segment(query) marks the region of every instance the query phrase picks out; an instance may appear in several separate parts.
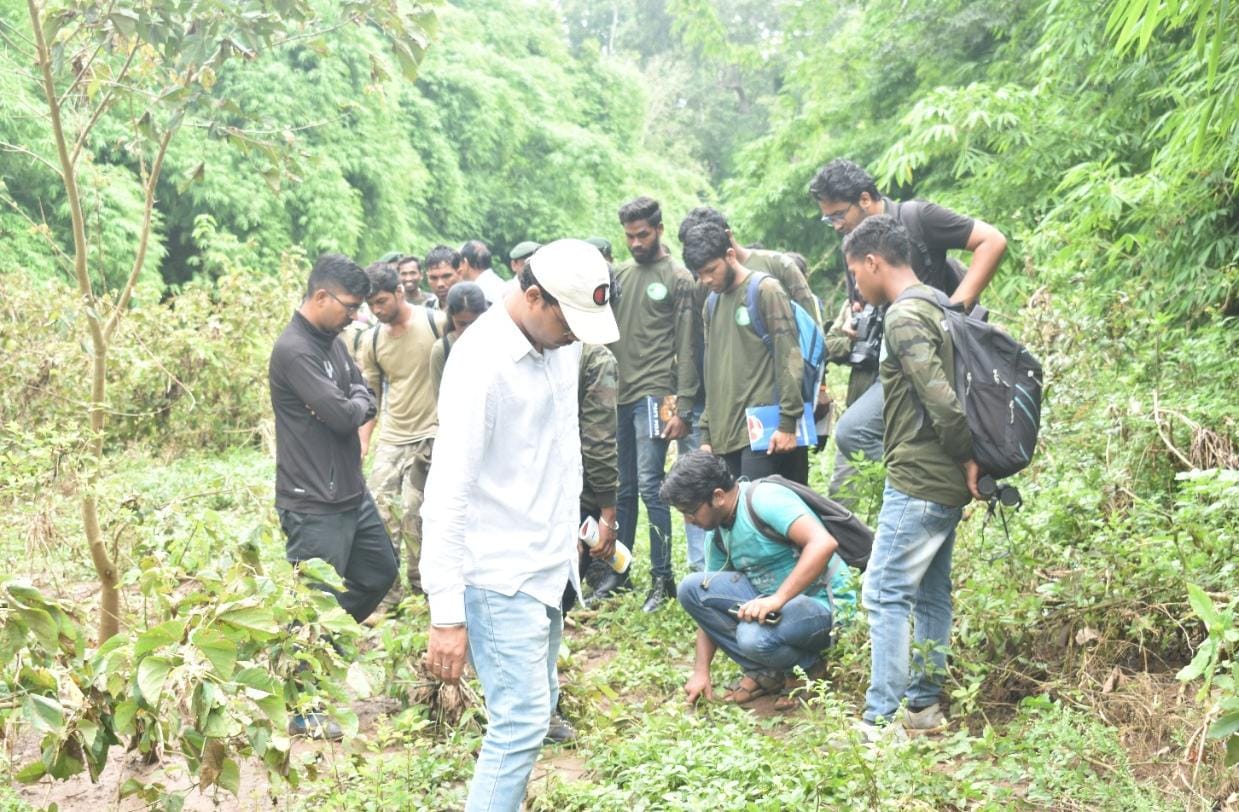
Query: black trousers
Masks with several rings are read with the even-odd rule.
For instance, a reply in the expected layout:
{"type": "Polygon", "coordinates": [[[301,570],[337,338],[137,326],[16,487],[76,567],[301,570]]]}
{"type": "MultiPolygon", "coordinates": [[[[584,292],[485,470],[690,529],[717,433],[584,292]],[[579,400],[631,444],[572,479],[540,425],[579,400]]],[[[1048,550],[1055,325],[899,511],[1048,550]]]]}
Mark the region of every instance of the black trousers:
{"type": "Polygon", "coordinates": [[[721,456],[734,478],[744,477],[750,481],[773,474],[778,474],[790,480],[807,485],[808,475],[808,447],[797,447],[792,451],[780,454],[767,455],[764,451],[756,452],[746,447],[721,456]]]}
{"type": "Polygon", "coordinates": [[[281,525],[286,537],[286,560],[295,563],[313,558],[320,558],[329,563],[343,579],[347,590],[342,593],[324,586],[324,590],[335,594],[341,606],[359,623],[369,616],[380,603],[397,576],[399,563],[396,552],[371,496],[367,490],[361,504],[352,510],[328,514],[301,513],[283,509],[278,510],[281,525]]]}

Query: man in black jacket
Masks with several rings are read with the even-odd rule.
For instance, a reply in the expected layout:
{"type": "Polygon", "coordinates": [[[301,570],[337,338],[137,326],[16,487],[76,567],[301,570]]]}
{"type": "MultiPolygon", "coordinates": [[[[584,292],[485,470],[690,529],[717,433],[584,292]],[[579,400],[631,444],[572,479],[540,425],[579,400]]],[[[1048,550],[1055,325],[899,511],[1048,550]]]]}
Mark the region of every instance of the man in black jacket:
{"type": "Polygon", "coordinates": [[[365,300],[371,284],[359,265],[341,254],[324,254],[317,260],[310,275],[305,298],[274,345],[269,366],[269,380],[275,417],[277,462],[276,505],[286,540],[286,557],[291,563],[318,557],[330,563],[343,579],[347,590],[336,594],[341,606],[359,622],[374,612],[399,572],[396,553],[362,475],[359,428],[375,416],[376,401],[338,335],[365,300]]]}

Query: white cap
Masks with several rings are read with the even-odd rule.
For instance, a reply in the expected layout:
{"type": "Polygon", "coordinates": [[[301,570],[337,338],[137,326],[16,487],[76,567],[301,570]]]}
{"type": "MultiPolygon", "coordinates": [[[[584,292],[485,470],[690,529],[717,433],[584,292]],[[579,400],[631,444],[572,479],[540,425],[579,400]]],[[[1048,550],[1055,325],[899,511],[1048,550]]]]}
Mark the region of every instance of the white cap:
{"type": "Polygon", "coordinates": [[[582,342],[594,344],[609,344],[619,339],[619,330],[610,306],[611,290],[610,269],[598,249],[589,243],[578,239],[561,239],[543,246],[529,258],[529,267],[539,286],[556,299],[573,334],[582,342]]]}

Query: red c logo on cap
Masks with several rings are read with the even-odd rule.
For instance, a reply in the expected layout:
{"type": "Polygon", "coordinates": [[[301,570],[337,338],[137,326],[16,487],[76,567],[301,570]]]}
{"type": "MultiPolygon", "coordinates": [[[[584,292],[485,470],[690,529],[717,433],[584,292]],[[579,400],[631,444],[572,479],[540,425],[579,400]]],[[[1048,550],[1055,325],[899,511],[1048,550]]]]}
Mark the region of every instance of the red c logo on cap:
{"type": "Polygon", "coordinates": [[[595,288],[592,295],[593,302],[600,307],[608,303],[609,285],[604,283],[595,288]]]}

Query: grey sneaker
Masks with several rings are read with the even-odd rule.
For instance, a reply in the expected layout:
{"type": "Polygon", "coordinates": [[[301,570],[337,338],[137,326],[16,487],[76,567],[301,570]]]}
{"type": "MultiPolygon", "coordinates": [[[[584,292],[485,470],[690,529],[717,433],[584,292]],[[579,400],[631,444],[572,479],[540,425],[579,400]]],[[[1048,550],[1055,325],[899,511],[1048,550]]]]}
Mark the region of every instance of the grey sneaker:
{"type": "Polygon", "coordinates": [[[906,732],[902,726],[897,724],[889,724],[877,725],[862,719],[855,722],[854,728],[860,735],[863,741],[870,744],[878,744],[907,741],[908,737],[906,732]]]}
{"type": "Polygon", "coordinates": [[[576,733],[572,726],[556,711],[551,716],[549,727],[543,743],[544,745],[565,744],[575,741],[576,733]]]}
{"type": "Polygon", "coordinates": [[[906,709],[903,720],[903,727],[912,732],[922,733],[936,731],[946,726],[946,720],[938,702],[919,710],[906,709]]]}

